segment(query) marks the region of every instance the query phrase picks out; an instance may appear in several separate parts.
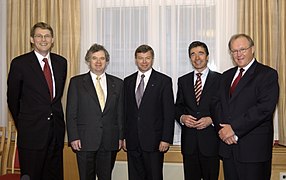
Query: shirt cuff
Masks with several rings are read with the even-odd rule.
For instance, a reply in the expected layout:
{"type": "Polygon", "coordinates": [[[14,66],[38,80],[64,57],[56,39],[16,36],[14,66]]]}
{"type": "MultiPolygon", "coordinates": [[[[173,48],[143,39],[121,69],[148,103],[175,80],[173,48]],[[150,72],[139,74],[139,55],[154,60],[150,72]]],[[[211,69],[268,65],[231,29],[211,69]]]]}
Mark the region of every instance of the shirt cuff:
{"type": "Polygon", "coordinates": [[[180,124],[183,125],[185,124],[182,122],[182,116],[184,115],[181,115],[180,120],[180,124]]]}

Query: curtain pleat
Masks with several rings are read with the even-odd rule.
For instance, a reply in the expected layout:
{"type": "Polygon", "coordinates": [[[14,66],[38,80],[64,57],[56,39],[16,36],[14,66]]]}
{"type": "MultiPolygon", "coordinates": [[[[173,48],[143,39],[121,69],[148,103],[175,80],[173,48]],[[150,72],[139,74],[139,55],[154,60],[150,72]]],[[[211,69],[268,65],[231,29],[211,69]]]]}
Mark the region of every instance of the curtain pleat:
{"type": "Polygon", "coordinates": [[[285,60],[285,43],[286,45],[285,32],[286,28],[285,21],[286,12],[285,11],[285,0],[238,0],[238,8],[239,6],[238,15],[238,29],[240,33],[245,33],[249,35],[253,38],[255,45],[256,49],[255,53],[255,57],[261,62],[272,67],[278,71],[279,77],[280,92],[280,96],[277,108],[278,110],[278,123],[279,143],[286,146],[286,121],[285,114],[286,110],[285,103],[286,103],[285,94],[286,87],[285,82],[285,78],[286,74],[285,70],[286,65],[285,60]]]}
{"type": "MultiPolygon", "coordinates": [[[[8,0],[7,7],[7,65],[9,70],[10,63],[13,58],[21,54],[31,51],[30,42],[30,31],[32,26],[36,23],[42,21],[51,25],[54,31],[54,45],[52,52],[62,55],[68,60],[68,68],[66,86],[67,88],[69,81],[70,77],[78,73],[79,72],[80,48],[80,1],[76,0],[31,0],[27,1],[19,0],[8,0]]],[[[62,101],[65,108],[66,94],[67,89],[66,87],[62,101]]]]}

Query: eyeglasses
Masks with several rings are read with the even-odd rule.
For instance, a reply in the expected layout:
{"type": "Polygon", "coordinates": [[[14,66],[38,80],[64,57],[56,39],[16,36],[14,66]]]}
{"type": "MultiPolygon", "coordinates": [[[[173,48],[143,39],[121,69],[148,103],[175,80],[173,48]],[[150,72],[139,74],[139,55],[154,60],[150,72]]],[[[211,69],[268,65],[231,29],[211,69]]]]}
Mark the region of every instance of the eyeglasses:
{"type": "Polygon", "coordinates": [[[37,34],[33,36],[35,37],[33,38],[42,39],[48,39],[52,37],[50,34],[40,35],[42,34],[37,34]]]}
{"type": "Polygon", "coordinates": [[[252,45],[247,48],[243,48],[238,50],[230,50],[230,52],[232,55],[236,55],[239,53],[237,52],[244,54],[248,49],[252,47],[252,45]]]}

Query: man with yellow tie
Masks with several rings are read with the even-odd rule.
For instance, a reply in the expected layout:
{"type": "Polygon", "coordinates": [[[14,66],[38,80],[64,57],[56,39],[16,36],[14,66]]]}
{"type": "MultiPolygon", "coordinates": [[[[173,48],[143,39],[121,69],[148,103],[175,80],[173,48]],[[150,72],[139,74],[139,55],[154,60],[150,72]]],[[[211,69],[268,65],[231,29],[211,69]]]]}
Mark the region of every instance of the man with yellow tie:
{"type": "Polygon", "coordinates": [[[117,77],[104,73],[109,62],[109,52],[101,45],[94,43],[86,53],[85,60],[89,67],[90,71],[87,73],[73,77],[70,82],[68,91],[66,115],[67,115],[67,123],[68,141],[72,148],[76,153],[80,179],[82,180],[93,179],[97,176],[99,180],[110,180],[112,171],[115,161],[117,150],[121,148],[123,136],[123,81],[117,77]]]}

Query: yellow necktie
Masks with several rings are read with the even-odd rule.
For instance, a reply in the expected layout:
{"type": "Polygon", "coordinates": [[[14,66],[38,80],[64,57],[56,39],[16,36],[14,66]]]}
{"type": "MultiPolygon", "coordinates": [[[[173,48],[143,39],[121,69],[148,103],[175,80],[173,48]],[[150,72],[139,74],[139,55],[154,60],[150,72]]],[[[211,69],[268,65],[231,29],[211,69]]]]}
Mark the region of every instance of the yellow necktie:
{"type": "Polygon", "coordinates": [[[98,76],[97,75],[96,82],[96,91],[99,101],[102,112],[103,111],[105,104],[105,99],[103,90],[101,86],[100,81],[101,78],[98,76]]]}

